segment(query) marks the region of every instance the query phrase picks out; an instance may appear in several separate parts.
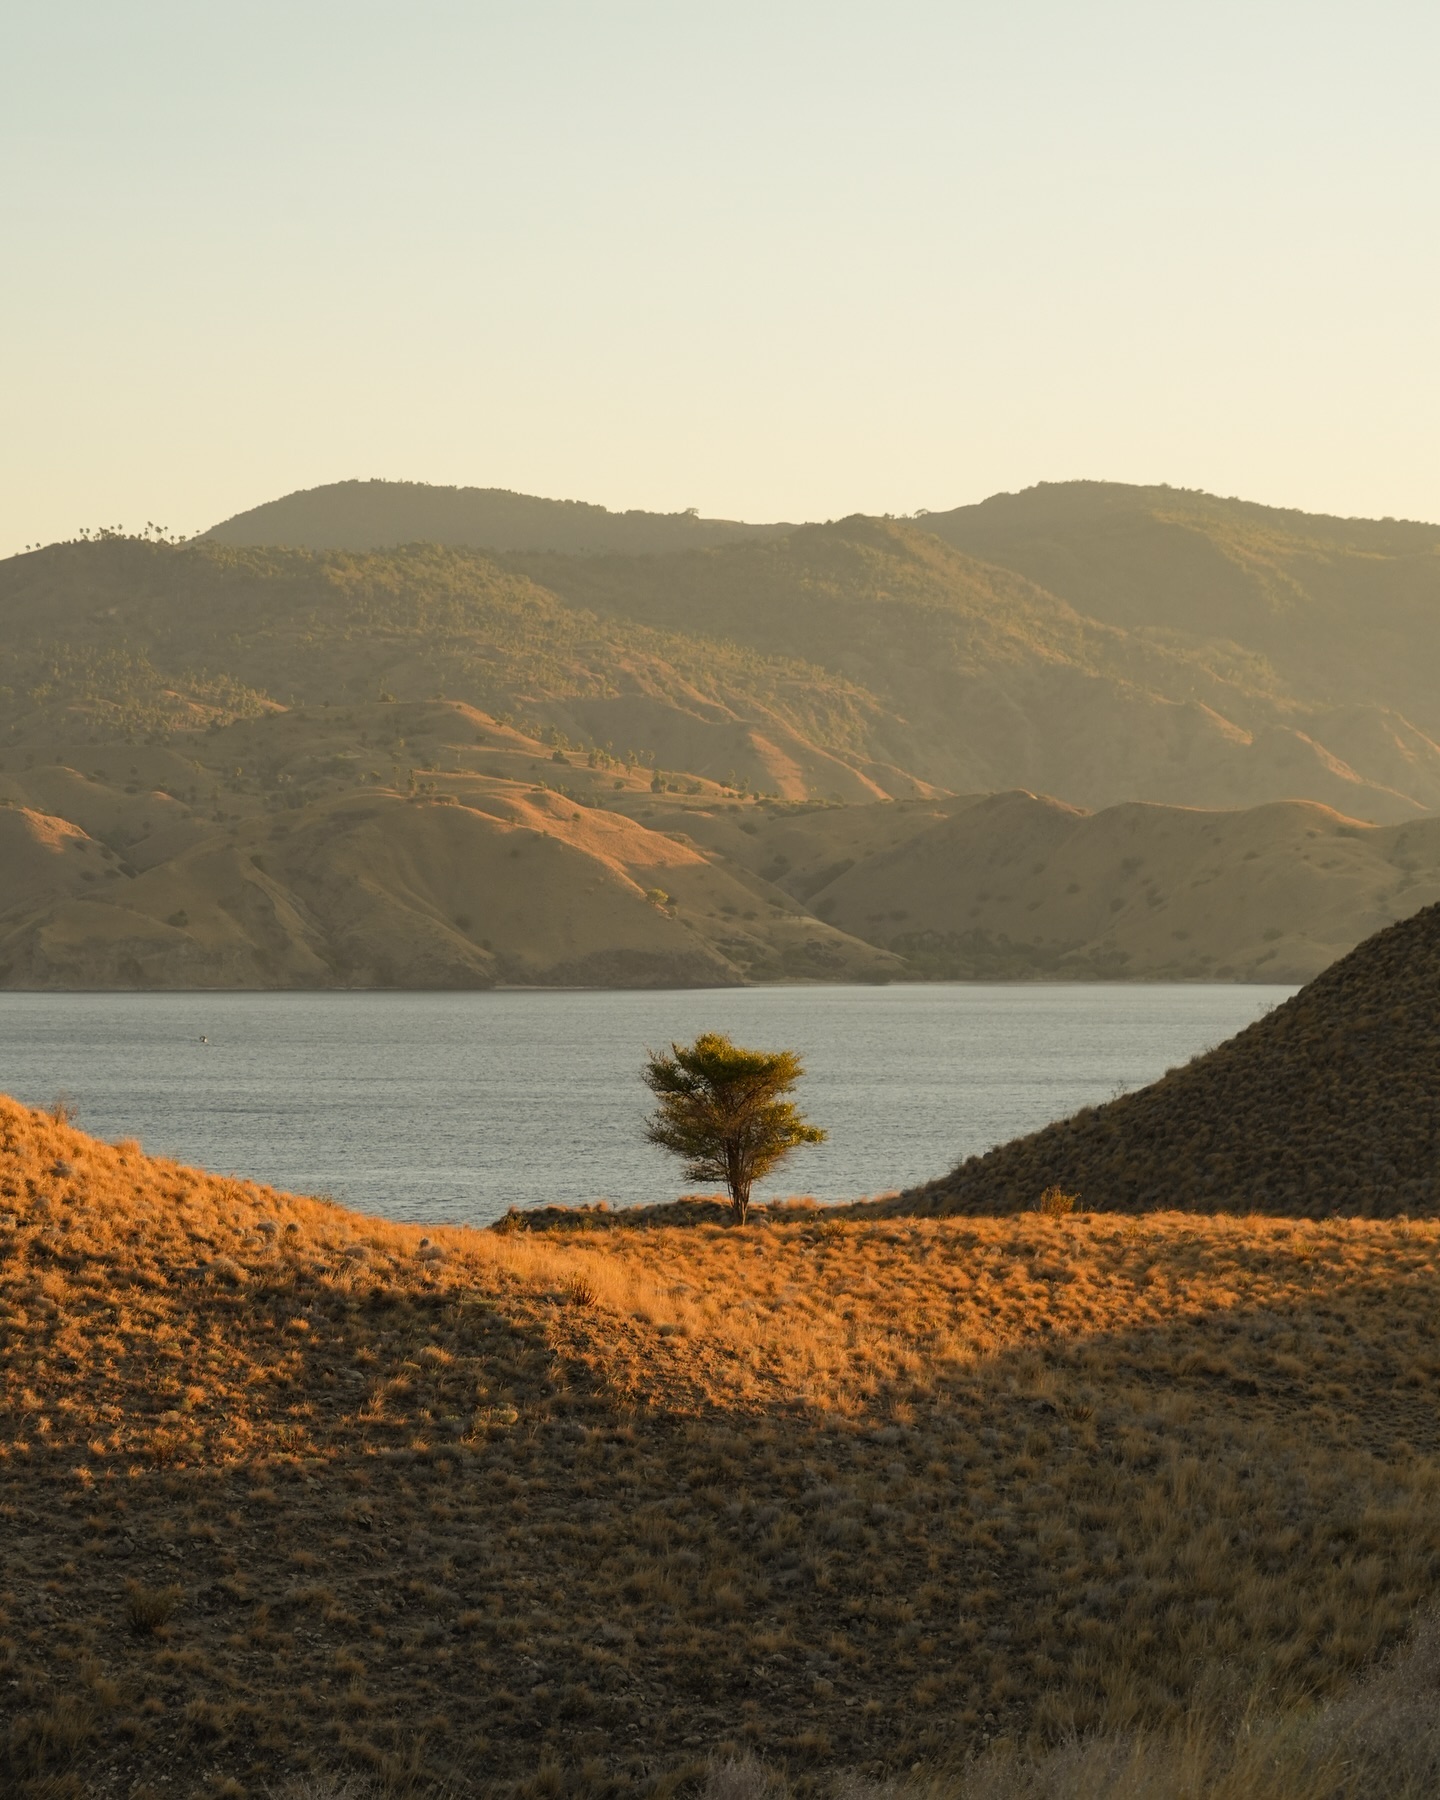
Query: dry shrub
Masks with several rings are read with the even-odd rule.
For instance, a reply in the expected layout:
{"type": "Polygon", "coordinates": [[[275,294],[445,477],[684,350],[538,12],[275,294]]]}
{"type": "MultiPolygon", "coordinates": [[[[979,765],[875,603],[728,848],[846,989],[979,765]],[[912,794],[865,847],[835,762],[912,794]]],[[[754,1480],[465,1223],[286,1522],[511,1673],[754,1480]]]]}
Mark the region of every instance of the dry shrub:
{"type": "Polygon", "coordinates": [[[1057,1184],[1046,1186],[1040,1197],[1037,1207],[1039,1213],[1048,1217],[1062,1217],[1073,1213],[1077,1204],[1078,1196],[1070,1193],[1057,1184]]]}
{"type": "Polygon", "coordinates": [[[701,1800],[787,1800],[789,1784],[752,1754],[738,1758],[729,1758],[712,1763],[707,1773],[701,1800]]]}
{"type": "Polygon", "coordinates": [[[126,1621],[132,1631],[139,1635],[151,1635],[166,1624],[175,1611],[183,1595],[183,1590],[177,1585],[149,1587],[134,1582],[127,1584],[124,1608],[126,1621]]]}

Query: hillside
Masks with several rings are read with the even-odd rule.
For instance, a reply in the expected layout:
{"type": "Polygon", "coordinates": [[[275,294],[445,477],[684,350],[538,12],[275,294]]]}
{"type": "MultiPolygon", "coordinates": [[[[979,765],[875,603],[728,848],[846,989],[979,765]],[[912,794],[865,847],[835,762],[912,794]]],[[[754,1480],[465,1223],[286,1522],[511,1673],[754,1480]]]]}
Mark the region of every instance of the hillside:
{"type": "MultiPolygon", "coordinates": [[[[1440,807],[1440,719],[1425,672],[1440,666],[1440,532],[1429,550],[1387,555],[1362,543],[1330,546],[1323,605],[1294,579],[1282,626],[1244,639],[1223,635],[1230,620],[1175,606],[1151,608],[1155,616],[1113,620],[1032,579],[1025,569],[977,559],[934,536],[929,517],[917,522],[851,519],[766,541],[662,558],[511,558],[509,563],[576,606],[671,632],[700,632],[774,656],[801,657],[873,696],[881,711],[869,734],[871,754],[957,792],[1025,787],[1094,808],[1130,799],[1214,807],[1305,797],[1360,817],[1391,823],[1440,807]],[[1351,656],[1375,617],[1377,645],[1351,656]],[[1312,635],[1325,645],[1287,653],[1287,646],[1312,635]],[[1406,602],[1387,605],[1392,586],[1406,602]]],[[[1273,600],[1257,574],[1250,583],[1261,611],[1273,600]]]]}
{"type": "MultiPolygon", "coordinates": [[[[759,979],[888,979],[904,970],[902,959],[827,926],[782,892],[635,818],[656,813],[650,771],[555,750],[456,702],[265,711],[204,732],[171,734],[144,744],[85,744],[0,778],[0,953],[0,984],[19,987],[473,987],[507,983],[611,986],[720,985],[759,979]]],[[[702,804],[743,806],[693,782],[702,804]]]]}
{"type": "Polygon", "coordinates": [[[836,805],[762,801],[697,777],[661,781],[646,765],[537,739],[459,702],[371,702],[277,709],[126,743],[62,716],[50,741],[0,761],[0,985],[15,987],[474,987],[500,983],[635,986],[810,980],[1110,978],[1305,980],[1377,927],[1440,898],[1440,821],[1374,828],[1302,802],[1226,814],[1130,805],[1095,814],[1023,793],[836,805]]]}
{"type": "MultiPolygon", "coordinates": [[[[901,955],[916,973],[945,979],[1116,978],[1305,981],[1375,930],[1440,899],[1440,819],[1373,828],[1309,803],[1291,801],[1229,813],[1131,804],[1092,813],[1022,791],[963,801],[846,810],[855,818],[888,810],[895,842],[815,868],[796,845],[793,870],[774,876],[825,921],[901,955]],[[905,819],[913,828],[903,839],[895,828],[905,819]]],[[[785,834],[778,822],[769,835],[777,860],[804,826],[785,834]]]]}
{"type": "Polygon", "coordinates": [[[1376,928],[1440,896],[1440,846],[1425,814],[1440,809],[1440,748],[1385,700],[1390,675],[1429,667],[1436,558],[1425,527],[1318,521],[1192,496],[1074,484],[917,522],[857,519],[681,553],[519,556],[426,544],[369,553],[155,542],[102,535],[0,562],[0,798],[23,813],[0,871],[0,981],[28,985],[361,985],[977,977],[1304,979],[1376,928]],[[1239,571],[1208,612],[1195,597],[1215,556],[1239,571]],[[513,868],[513,833],[545,839],[544,868],[513,868]],[[941,540],[932,524],[1019,565],[1004,569],[941,540]],[[1185,604],[1161,594],[1171,539],[1185,604]],[[1359,648],[1374,575],[1378,647],[1359,648]],[[1158,518],[1162,502],[1188,512],[1183,527],[1158,518]]]}
{"type": "Polygon", "coordinates": [[[1136,1213],[1158,1207],[1326,1218],[1339,1214],[1389,1218],[1440,1216],[1440,906],[1434,906],[1374,936],[1250,1028],[1142,1090],[969,1160],[941,1179],[887,1204],[900,1212],[994,1214],[1032,1208],[1052,1184],[1068,1192],[1087,1210],[1136,1213]]]}
{"type": "Polygon", "coordinates": [[[1388,754],[1398,775],[1415,750],[1404,719],[1432,740],[1440,736],[1440,637],[1435,626],[1440,586],[1440,526],[1416,522],[1333,518],[1169,488],[1074,482],[1049,484],[922,519],[924,527],[967,553],[1020,573],[1098,622],[1249,663],[1252,683],[1274,682],[1290,696],[1315,706],[1316,735],[1342,760],[1388,754]]]}
{"type": "Polygon", "coordinates": [[[692,512],[660,514],[636,510],[616,513],[591,503],[545,499],[502,490],[378,480],[351,480],[300,491],[232,516],[203,534],[212,541],[236,546],[369,550],[423,543],[497,550],[643,554],[665,552],[780,534],[791,527],[699,518],[692,512]]]}
{"type": "Polygon", "coordinates": [[[922,1776],[986,1745],[1182,1725],[1191,1708],[1239,1714],[1335,1693],[1406,1634],[1432,1595],[1440,1529],[1434,1509],[1437,1226],[1190,1218],[872,1221],[779,1208],[740,1233],[682,1206],[651,1226],[592,1211],[551,1232],[420,1231],[156,1160],[0,1099],[0,1506],[6,1549],[0,1667],[0,1786],[19,1799],[106,1793],[434,1797],[482,1788],[502,1800],[695,1792],[708,1764],[754,1751],[815,1794],[845,1773],[882,1783],[920,1764],[922,1776]]]}

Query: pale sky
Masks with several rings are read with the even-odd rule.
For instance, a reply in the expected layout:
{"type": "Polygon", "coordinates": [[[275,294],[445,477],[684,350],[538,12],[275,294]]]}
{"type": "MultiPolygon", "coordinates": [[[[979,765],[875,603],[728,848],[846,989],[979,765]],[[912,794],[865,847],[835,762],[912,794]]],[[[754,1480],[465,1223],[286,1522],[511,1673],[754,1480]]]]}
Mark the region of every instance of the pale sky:
{"type": "Polygon", "coordinates": [[[1337,513],[1440,518],[1440,5],[1312,0],[1027,0],[566,3],[562,0],[7,0],[0,16],[0,554],[100,524],[158,522],[185,533],[294,488],[369,475],[500,487],[607,503],[763,520],[947,507],[1047,479],[1158,481],[1337,513]]]}

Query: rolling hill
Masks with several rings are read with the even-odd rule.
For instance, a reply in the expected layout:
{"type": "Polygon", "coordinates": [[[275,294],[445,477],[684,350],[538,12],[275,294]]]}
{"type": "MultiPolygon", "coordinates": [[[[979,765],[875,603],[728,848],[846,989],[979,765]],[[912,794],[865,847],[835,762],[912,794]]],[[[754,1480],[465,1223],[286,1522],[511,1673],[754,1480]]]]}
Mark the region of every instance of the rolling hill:
{"type": "Polygon", "coordinates": [[[1185,1735],[1184,1776],[1137,1783],[1130,1792],[1326,1797],[1391,1792],[1395,1769],[1431,1769],[1407,1794],[1434,1791],[1433,1669],[1379,1746],[1336,1720],[1324,1762],[1356,1780],[1278,1784],[1308,1705],[1346,1691],[1434,1605],[1438,1225],[1222,1218],[873,1219],[793,1206],[762,1209],[742,1232],[681,1203],[647,1223],[589,1210],[548,1231],[424,1230],[156,1159],[0,1097],[0,1514],[5,1534],[0,1789],[17,1800],[141,1793],[599,1800],[692,1792],[717,1800],[779,1791],[751,1764],[749,1787],[704,1778],[752,1751],[814,1793],[976,1794],[974,1757],[1035,1738],[1115,1758],[1090,1786],[997,1779],[982,1795],[1114,1793],[1113,1770],[1136,1771],[1136,1732],[1185,1735]],[[1195,1781],[1214,1718],[1242,1717],[1254,1743],[1256,1695],[1297,1715],[1248,1786],[1195,1781]]]}
{"type": "Polygon", "coordinates": [[[1058,1186],[1086,1210],[1136,1213],[1159,1207],[1205,1212],[1274,1213],[1296,1218],[1440,1216],[1440,1024],[1440,904],[1370,937],[1286,1003],[1236,1036],[1148,1087],[966,1161],[945,1177],[889,1204],[901,1212],[994,1214],[1033,1208],[1046,1188],[1058,1186]]]}
{"type": "Polygon", "coordinates": [[[649,824],[657,809],[649,770],[567,756],[457,702],[371,703],[340,709],[264,711],[219,728],[131,745],[86,744],[0,778],[0,983],[24,987],[477,987],[503,983],[616,986],[721,985],[764,979],[889,979],[904,971],[904,960],[826,925],[785,893],[649,824]]]}
{"type": "MultiPolygon", "coordinates": [[[[550,544],[602,509],[400,484],[341,484],[320,497],[376,527],[464,513],[512,547],[458,548],[432,542],[373,550],[160,542],[102,534],[0,562],[0,795],[27,816],[0,884],[0,961],[10,982],[430,983],[1011,976],[1303,979],[1389,919],[1434,898],[1440,719],[1432,679],[1440,652],[1440,532],[1426,526],[1314,519],[1196,495],[1075,483],[916,520],[864,519],[696,539],[694,519],[647,538],[644,554],[520,551],[505,519],[551,520],[550,544]],[[502,842],[530,830],[566,847],[542,881],[554,913],[515,904],[502,842]]],[[[312,494],[275,502],[325,537],[327,513],[312,494]]]]}

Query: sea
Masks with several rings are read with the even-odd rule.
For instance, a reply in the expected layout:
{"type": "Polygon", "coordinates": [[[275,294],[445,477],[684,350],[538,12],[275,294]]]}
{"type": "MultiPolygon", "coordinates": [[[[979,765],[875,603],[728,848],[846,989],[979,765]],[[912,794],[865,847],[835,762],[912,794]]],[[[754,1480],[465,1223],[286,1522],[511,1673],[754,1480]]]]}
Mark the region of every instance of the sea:
{"type": "Polygon", "coordinates": [[[841,1201],[888,1192],[942,1173],[962,1158],[1148,1082],[1242,1029],[1296,991],[1280,986],[1161,984],[900,984],[646,991],[0,994],[0,1088],[32,1106],[67,1099],[83,1129],[109,1140],[137,1138],[147,1151],[408,1222],[485,1224],[515,1206],[652,1203],[688,1190],[679,1165],[642,1137],[650,1097],[640,1078],[646,1052],[716,1029],[751,1047],[796,1049],[807,1067],[797,1097],[807,1116],[829,1133],[824,1145],[799,1150],[755,1196],[841,1201]]]}

